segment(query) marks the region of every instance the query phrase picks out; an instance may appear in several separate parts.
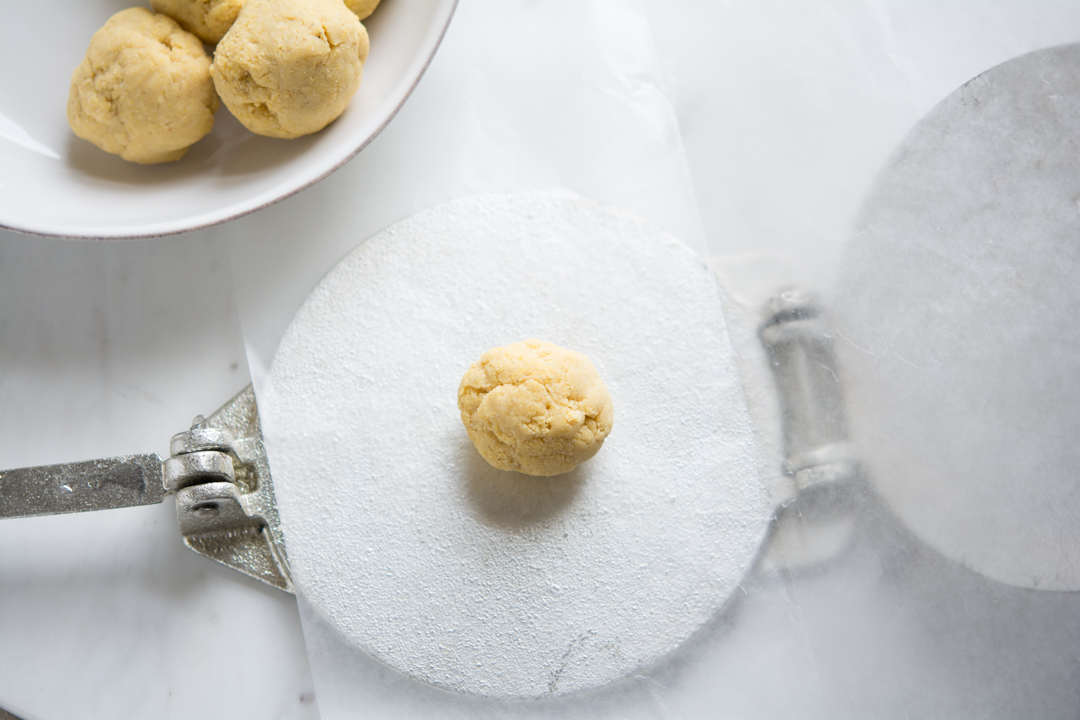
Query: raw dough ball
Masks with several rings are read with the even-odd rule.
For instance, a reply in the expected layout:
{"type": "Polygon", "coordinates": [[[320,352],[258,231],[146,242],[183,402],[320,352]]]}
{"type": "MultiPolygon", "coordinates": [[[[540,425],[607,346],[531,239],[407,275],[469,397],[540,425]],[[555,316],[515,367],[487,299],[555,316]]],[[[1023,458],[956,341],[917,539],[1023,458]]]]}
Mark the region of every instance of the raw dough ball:
{"type": "Polygon", "coordinates": [[[234,22],[243,6],[243,0],[150,0],[150,4],[157,12],[167,15],[177,21],[184,29],[200,38],[203,42],[213,45],[221,39],[234,22]]]}
{"type": "Polygon", "coordinates": [[[372,14],[379,4],[380,0],[344,0],[345,4],[360,20],[364,20],[372,14]]]}
{"type": "Polygon", "coordinates": [[[225,104],[243,125],[257,134],[280,138],[293,138],[319,131],[340,115],[360,85],[362,68],[369,48],[367,30],[341,0],[247,0],[239,17],[217,46],[211,70],[215,86],[225,104]]]}
{"type": "Polygon", "coordinates": [[[467,433],[483,457],[496,468],[543,476],[568,472],[597,453],[612,427],[613,413],[611,397],[592,363],[585,355],[567,350],[550,343],[533,339],[489,350],[463,376],[458,393],[458,404],[467,433]]]}
{"type": "Polygon", "coordinates": [[[67,110],[69,124],[77,136],[92,142],[102,149],[132,162],[147,164],[179,160],[190,146],[212,130],[214,113],[219,105],[210,76],[210,62],[199,39],[186,32],[171,18],[140,8],[131,8],[115,14],[93,36],[85,58],[73,74],[67,110]]]}

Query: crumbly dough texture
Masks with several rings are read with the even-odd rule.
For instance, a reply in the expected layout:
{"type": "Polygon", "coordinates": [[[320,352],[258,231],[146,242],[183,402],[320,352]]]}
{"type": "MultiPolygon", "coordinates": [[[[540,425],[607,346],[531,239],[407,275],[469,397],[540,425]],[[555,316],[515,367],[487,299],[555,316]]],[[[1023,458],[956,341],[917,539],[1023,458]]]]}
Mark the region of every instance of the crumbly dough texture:
{"type": "Polygon", "coordinates": [[[380,0],[344,0],[345,4],[360,20],[364,20],[372,14],[379,4],[380,0]]]}
{"type": "Polygon", "coordinates": [[[294,138],[319,131],[341,114],[360,85],[362,69],[369,47],[367,30],[341,0],[247,0],[238,18],[217,46],[211,68],[214,84],[222,100],[237,119],[252,132],[276,138],[294,138]]]}
{"type": "Polygon", "coordinates": [[[550,476],[568,472],[597,453],[612,427],[613,411],[611,396],[592,363],[585,355],[564,349],[551,343],[532,339],[488,350],[463,376],[458,390],[458,403],[462,421],[470,438],[483,457],[496,468],[541,476],[550,476]]]}
{"type": "Polygon", "coordinates": [[[165,14],[178,22],[184,29],[200,38],[204,42],[211,45],[218,43],[234,22],[243,6],[243,0],[150,0],[150,4],[156,12],[165,14]]]}
{"type": "Polygon", "coordinates": [[[184,30],[171,18],[140,8],[131,8],[115,14],[93,36],[84,60],[73,73],[67,111],[69,124],[76,135],[93,143],[102,149],[132,162],[147,164],[179,160],[189,147],[210,132],[219,102],[210,77],[210,62],[199,39],[184,30]]]}

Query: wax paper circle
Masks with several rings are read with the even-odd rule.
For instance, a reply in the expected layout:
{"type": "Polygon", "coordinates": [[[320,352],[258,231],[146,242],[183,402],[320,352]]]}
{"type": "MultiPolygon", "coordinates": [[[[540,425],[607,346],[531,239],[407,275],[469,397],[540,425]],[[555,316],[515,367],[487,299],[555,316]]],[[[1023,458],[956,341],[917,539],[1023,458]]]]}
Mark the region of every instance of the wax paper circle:
{"type": "Polygon", "coordinates": [[[717,613],[752,563],[771,516],[759,473],[756,446],[714,277],[687,247],[635,219],[566,193],[476,197],[435,207],[392,226],[354,250],[323,279],[295,317],[276,353],[259,403],[297,590],[350,642],[414,678],[457,691],[502,698],[558,695],[611,682],[669,653],[717,613]],[[495,470],[481,458],[466,436],[455,401],[462,373],[488,348],[533,336],[588,354],[613,394],[615,427],[598,455],[567,475],[539,478],[495,470]]]}
{"type": "Polygon", "coordinates": [[[919,537],[951,559],[993,579],[1022,587],[1080,591],[1080,323],[1080,69],[1080,46],[1072,45],[1025,55],[994,68],[953,92],[909,133],[871,190],[849,247],[834,305],[837,342],[854,434],[873,481],[886,501],[919,537]]]}

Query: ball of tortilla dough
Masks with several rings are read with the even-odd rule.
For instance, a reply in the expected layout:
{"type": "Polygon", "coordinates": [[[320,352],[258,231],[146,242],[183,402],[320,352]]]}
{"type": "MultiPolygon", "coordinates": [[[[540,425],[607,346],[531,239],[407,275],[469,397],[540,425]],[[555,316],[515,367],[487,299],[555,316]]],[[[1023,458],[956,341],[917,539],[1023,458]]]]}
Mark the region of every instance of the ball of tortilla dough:
{"type": "Polygon", "coordinates": [[[197,36],[204,42],[211,45],[216,44],[224,35],[235,21],[243,5],[243,0],[150,0],[150,4],[156,12],[164,14],[174,19],[187,31],[197,36]]]}
{"type": "Polygon", "coordinates": [[[379,4],[380,0],[344,0],[345,4],[360,20],[364,20],[372,14],[379,4]]]}
{"type": "Polygon", "coordinates": [[[568,472],[597,453],[612,427],[613,411],[611,396],[590,360],[583,354],[567,350],[548,342],[533,339],[489,350],[463,374],[458,393],[458,405],[467,433],[482,456],[494,467],[540,476],[550,476],[568,472]]]}
{"type": "Polygon", "coordinates": [[[252,132],[276,138],[293,138],[319,131],[341,114],[360,85],[363,64],[368,54],[368,36],[365,28],[341,0],[247,0],[237,20],[216,47],[211,73],[221,99],[237,119],[252,132]]]}
{"type": "Polygon", "coordinates": [[[73,73],[67,111],[69,124],[77,136],[90,141],[102,149],[132,162],[148,164],[179,160],[191,145],[210,132],[213,126],[213,116],[219,105],[210,76],[210,62],[200,41],[169,18],[141,8],[131,8],[115,14],[93,36],[84,60],[73,73]]]}

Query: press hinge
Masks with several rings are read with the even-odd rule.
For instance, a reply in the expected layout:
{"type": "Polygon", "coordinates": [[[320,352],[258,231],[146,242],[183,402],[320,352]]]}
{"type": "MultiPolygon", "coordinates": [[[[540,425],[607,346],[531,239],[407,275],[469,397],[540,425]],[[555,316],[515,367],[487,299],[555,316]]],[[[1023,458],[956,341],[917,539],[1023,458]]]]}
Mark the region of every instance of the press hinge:
{"type": "Polygon", "coordinates": [[[782,291],[769,301],[760,334],[779,391],[785,452],[784,471],[793,477],[800,495],[813,487],[837,486],[851,483],[858,473],[855,454],[849,441],[841,386],[831,337],[826,331],[820,305],[806,292],[790,289],[782,291]]]}
{"type": "Polygon", "coordinates": [[[287,592],[292,592],[292,583],[264,445],[253,388],[249,386],[207,419],[197,416],[188,431],[174,435],[170,443],[170,458],[163,463],[164,486],[175,495],[178,521],[184,542],[193,551],[287,592]]]}
{"type": "Polygon", "coordinates": [[[250,385],[208,418],[197,417],[189,430],[175,435],[170,442],[170,457],[163,462],[158,454],[133,455],[80,462],[0,471],[0,519],[110,509],[160,503],[167,494],[175,494],[178,522],[184,543],[194,551],[277,588],[293,593],[284,539],[277,508],[253,389],[250,385]]]}

